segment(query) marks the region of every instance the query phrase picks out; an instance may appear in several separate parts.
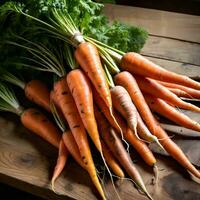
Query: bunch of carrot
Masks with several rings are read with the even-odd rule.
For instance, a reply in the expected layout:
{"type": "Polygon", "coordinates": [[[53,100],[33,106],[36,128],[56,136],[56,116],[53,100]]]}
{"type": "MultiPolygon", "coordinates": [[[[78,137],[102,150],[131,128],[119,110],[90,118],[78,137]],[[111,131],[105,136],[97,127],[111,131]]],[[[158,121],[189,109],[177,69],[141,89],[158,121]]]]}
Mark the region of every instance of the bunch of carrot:
{"type": "MultiPolygon", "coordinates": [[[[25,41],[26,45],[9,42],[10,44],[15,45],[28,50],[34,57],[35,61],[39,66],[34,66],[35,69],[54,73],[58,77],[50,93],[41,81],[32,81],[26,84],[15,78],[7,72],[4,72],[1,79],[17,85],[24,89],[27,98],[53,114],[58,127],[47,119],[41,112],[34,109],[25,110],[20,106],[13,93],[3,84],[1,84],[0,97],[1,98],[0,109],[9,111],[20,115],[22,123],[25,127],[39,135],[59,149],[58,158],[52,180],[52,188],[56,179],[62,171],[66,163],[68,154],[71,154],[78,164],[87,171],[96,188],[103,199],[107,199],[98,177],[88,139],[88,135],[96,147],[110,176],[113,183],[112,175],[109,168],[110,167],[115,175],[122,178],[125,176],[123,170],[130,176],[137,187],[142,192],[150,199],[152,199],[146,188],[141,176],[134,165],[128,152],[123,143],[128,146],[130,144],[135,148],[145,162],[155,170],[157,180],[157,164],[154,156],[148,147],[146,143],[155,142],[166,151],[186,169],[199,179],[200,173],[191,163],[181,150],[168,136],[154,116],[153,112],[160,114],[180,125],[200,132],[200,125],[176,109],[177,107],[194,111],[199,112],[200,108],[184,101],[179,97],[196,98],[200,99],[200,83],[189,78],[166,70],[134,52],[124,53],[86,36],[81,35],[73,21],[69,15],[63,15],[62,11],[53,8],[52,13],[55,27],[47,24],[31,16],[32,19],[48,27],[48,31],[61,39],[67,37],[67,42],[75,47],[73,55],[69,47],[62,49],[67,55],[67,62],[72,70],[68,73],[60,60],[48,48],[20,38],[21,41],[25,41]],[[43,92],[38,91],[43,87],[43,92]],[[60,32],[54,32],[56,28],[60,32]]],[[[29,18],[29,15],[19,10],[17,11],[29,18]]]]}

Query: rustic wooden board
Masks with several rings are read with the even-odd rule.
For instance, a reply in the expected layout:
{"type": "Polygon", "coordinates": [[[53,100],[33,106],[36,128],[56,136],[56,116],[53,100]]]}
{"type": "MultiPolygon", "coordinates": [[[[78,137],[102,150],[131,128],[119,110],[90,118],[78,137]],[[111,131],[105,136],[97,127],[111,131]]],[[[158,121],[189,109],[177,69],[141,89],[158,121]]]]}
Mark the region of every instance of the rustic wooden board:
{"type": "MultiPolygon", "coordinates": [[[[57,150],[37,137],[32,134],[22,127],[16,117],[12,115],[0,115],[0,181],[42,197],[53,200],[58,199],[68,199],[91,200],[95,200],[99,198],[86,172],[85,172],[70,159],[64,171],[56,184],[56,190],[59,196],[51,191],[49,182],[51,177],[57,154],[57,150]]],[[[138,8],[107,5],[104,12],[112,19],[118,19],[145,27],[150,31],[151,35],[142,52],[146,57],[153,61],[170,70],[196,78],[200,78],[200,59],[199,55],[200,51],[200,35],[200,21],[199,17],[167,12],[138,8]]],[[[151,184],[153,174],[152,169],[145,164],[133,151],[133,159],[137,161],[136,165],[143,176],[147,188],[155,199],[169,200],[174,199],[200,199],[200,192],[198,184],[190,180],[188,174],[173,160],[167,157],[157,156],[160,176],[159,184],[156,187],[151,184]]],[[[118,180],[119,185],[117,188],[122,200],[133,199],[142,200],[147,198],[142,196],[134,187],[130,181],[124,180],[121,184],[118,180]]],[[[109,200],[117,198],[109,180],[104,180],[107,195],[109,200]]],[[[190,112],[191,117],[200,118],[195,114],[190,112]]]]}
{"type": "MultiPolygon", "coordinates": [[[[184,42],[179,40],[167,38],[152,36],[150,36],[147,41],[141,52],[143,54],[149,56],[166,59],[167,60],[176,61],[189,64],[196,65],[200,66],[200,45],[198,44],[188,42],[184,41],[184,42]]],[[[200,75],[200,70],[199,73],[200,75]]]]}
{"type": "MultiPolygon", "coordinates": [[[[90,180],[86,172],[85,172],[70,159],[64,171],[56,184],[56,190],[59,195],[54,194],[51,190],[49,183],[56,157],[56,150],[46,143],[23,128],[16,120],[0,117],[0,136],[0,181],[12,185],[18,188],[51,200],[56,199],[66,199],[66,196],[74,199],[85,200],[96,200],[98,197],[90,180]]],[[[196,183],[189,180],[188,175],[176,162],[169,158],[158,157],[158,164],[160,177],[159,184],[156,186],[151,185],[153,173],[151,168],[146,166],[139,158],[136,164],[139,170],[143,175],[144,180],[147,187],[150,192],[155,199],[164,199],[162,200],[178,199],[178,197],[182,197],[182,193],[185,192],[188,199],[200,199],[200,194],[199,185],[196,183]],[[174,188],[178,183],[179,187],[175,191],[174,188]]],[[[132,199],[145,200],[146,198],[138,192],[130,181],[126,180],[122,182],[118,181],[118,185],[117,189],[122,200],[132,199]]],[[[115,199],[116,197],[110,182],[105,180],[105,186],[108,197],[109,200],[115,199]]],[[[136,155],[133,159],[138,158],[136,155]]]]}
{"type": "Polygon", "coordinates": [[[159,58],[152,57],[148,56],[145,56],[145,57],[159,65],[163,67],[164,68],[177,73],[184,75],[186,75],[194,79],[199,80],[200,80],[200,67],[198,66],[193,65],[179,62],[167,60],[159,58]]]}
{"type": "Polygon", "coordinates": [[[146,28],[150,34],[154,35],[159,36],[167,37],[194,42],[200,43],[200,17],[198,16],[183,14],[171,12],[155,10],[153,9],[140,8],[136,7],[125,6],[106,4],[104,9],[104,13],[108,16],[111,21],[115,20],[119,20],[125,22],[129,24],[141,26],[146,28]]]}

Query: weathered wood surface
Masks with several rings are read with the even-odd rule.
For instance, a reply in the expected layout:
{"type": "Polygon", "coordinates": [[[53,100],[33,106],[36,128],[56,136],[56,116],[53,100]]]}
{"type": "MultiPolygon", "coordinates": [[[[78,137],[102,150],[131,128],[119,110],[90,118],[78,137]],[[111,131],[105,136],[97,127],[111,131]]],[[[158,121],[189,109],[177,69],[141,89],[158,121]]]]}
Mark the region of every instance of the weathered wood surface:
{"type": "Polygon", "coordinates": [[[200,17],[198,16],[183,14],[172,12],[161,11],[152,9],[141,8],[128,6],[123,6],[107,4],[104,9],[104,13],[108,16],[111,21],[115,20],[119,20],[127,23],[133,25],[141,26],[146,28],[151,35],[160,36],[170,38],[172,38],[199,43],[200,43],[200,17]]]}
{"type": "MultiPolygon", "coordinates": [[[[87,174],[70,159],[63,173],[56,183],[55,188],[59,195],[52,192],[50,188],[50,179],[56,160],[57,150],[46,143],[23,128],[15,116],[1,114],[0,119],[0,181],[42,197],[49,199],[65,199],[69,198],[81,200],[94,200],[98,199],[97,193],[94,188],[87,174]]],[[[200,44],[200,19],[195,16],[159,11],[138,8],[134,8],[108,5],[105,9],[105,13],[112,19],[116,19],[146,27],[151,34],[147,43],[142,52],[149,59],[173,71],[196,78],[200,78],[200,51],[200,44]]],[[[159,183],[156,187],[151,185],[153,174],[152,169],[139,159],[137,155],[133,152],[133,159],[137,160],[136,165],[143,176],[145,184],[155,200],[163,200],[180,199],[184,200],[195,199],[200,199],[200,185],[190,180],[188,174],[175,161],[170,158],[157,155],[160,178],[159,183]]],[[[130,181],[124,180],[117,188],[122,200],[142,200],[147,199],[138,192],[130,181]]],[[[116,199],[114,191],[109,181],[105,180],[105,186],[107,195],[109,200],[116,199]]],[[[200,151],[199,147],[196,152],[200,151]]],[[[198,115],[194,115],[199,119],[198,115]]]]}

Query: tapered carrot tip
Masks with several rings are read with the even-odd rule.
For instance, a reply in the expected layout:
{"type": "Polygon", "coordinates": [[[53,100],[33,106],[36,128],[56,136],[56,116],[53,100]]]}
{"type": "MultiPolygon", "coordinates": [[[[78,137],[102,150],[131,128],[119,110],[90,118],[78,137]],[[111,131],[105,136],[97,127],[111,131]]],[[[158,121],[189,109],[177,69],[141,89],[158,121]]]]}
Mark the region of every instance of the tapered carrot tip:
{"type": "MultiPolygon", "coordinates": [[[[154,141],[160,148],[162,150],[165,152],[166,152],[166,151],[159,141],[157,137],[155,136],[152,137],[154,141]]],[[[166,139],[168,139],[167,137],[166,139]]]]}

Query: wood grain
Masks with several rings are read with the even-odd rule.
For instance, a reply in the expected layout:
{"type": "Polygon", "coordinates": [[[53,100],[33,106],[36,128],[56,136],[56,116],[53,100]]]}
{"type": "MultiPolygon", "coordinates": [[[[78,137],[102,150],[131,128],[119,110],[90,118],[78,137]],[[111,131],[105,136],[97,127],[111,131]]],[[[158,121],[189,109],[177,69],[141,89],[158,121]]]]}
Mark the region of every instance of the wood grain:
{"type": "MultiPolygon", "coordinates": [[[[56,183],[56,190],[58,194],[53,193],[50,188],[50,179],[56,159],[57,150],[52,147],[45,142],[22,127],[12,116],[8,115],[8,116],[0,117],[0,124],[1,128],[0,133],[0,181],[26,191],[50,200],[56,199],[63,200],[67,197],[71,199],[86,200],[94,200],[99,199],[87,173],[78,166],[70,159],[61,176],[56,183]]],[[[141,174],[148,189],[154,198],[157,199],[169,200],[176,195],[172,187],[175,187],[177,183],[186,183],[190,185],[190,187],[185,188],[184,184],[179,188],[180,192],[183,190],[187,192],[188,197],[192,199],[200,196],[200,191],[196,189],[199,185],[189,180],[187,174],[176,162],[169,158],[158,157],[158,163],[160,178],[158,186],[156,187],[151,184],[153,175],[152,169],[146,165],[136,154],[133,150],[131,154],[134,160],[137,160],[136,165],[141,174]]],[[[140,200],[144,200],[147,198],[140,194],[135,188],[132,182],[126,180],[122,181],[117,181],[117,190],[122,200],[131,200],[135,199],[140,200]]],[[[111,185],[110,181],[105,179],[104,183],[108,200],[116,199],[116,195],[111,185]]]]}
{"type": "MultiPolygon", "coordinates": [[[[200,45],[188,42],[185,42],[174,39],[165,38],[153,36],[150,36],[147,41],[141,52],[143,54],[149,56],[166,59],[194,65],[199,65],[200,67],[200,45]]],[[[200,75],[200,70],[199,73],[200,75]]]]}
{"type": "Polygon", "coordinates": [[[149,57],[151,56],[145,56],[145,57],[159,65],[163,67],[164,68],[177,73],[184,75],[186,75],[194,79],[199,80],[200,80],[200,67],[198,66],[193,65],[179,62],[167,60],[159,58],[149,57]]]}
{"type": "Polygon", "coordinates": [[[125,6],[106,4],[104,11],[105,15],[107,15],[111,21],[115,20],[119,20],[126,23],[143,27],[147,29],[149,33],[153,35],[173,38],[183,40],[200,43],[200,17],[198,16],[183,14],[172,12],[161,11],[152,9],[148,9],[135,7],[125,6]]]}

